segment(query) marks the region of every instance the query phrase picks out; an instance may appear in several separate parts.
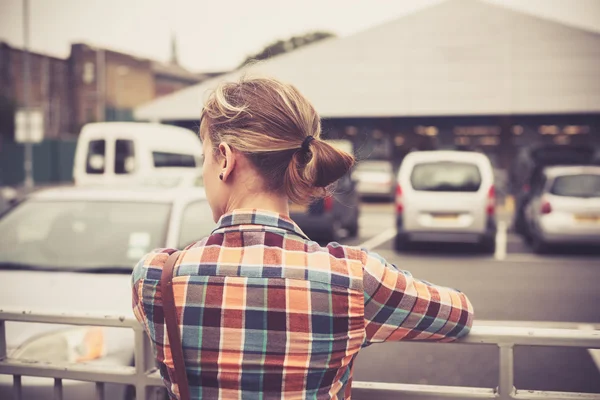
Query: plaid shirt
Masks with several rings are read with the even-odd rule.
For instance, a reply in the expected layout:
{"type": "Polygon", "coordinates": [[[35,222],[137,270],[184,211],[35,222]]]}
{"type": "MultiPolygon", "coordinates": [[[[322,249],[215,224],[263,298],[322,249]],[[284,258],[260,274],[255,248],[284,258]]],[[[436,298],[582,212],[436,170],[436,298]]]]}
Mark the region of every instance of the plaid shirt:
{"type": "MultiPolygon", "coordinates": [[[[193,398],[280,399],[350,399],[353,363],[360,349],[373,343],[404,340],[452,341],[467,334],[472,324],[473,310],[468,298],[458,291],[420,281],[376,255],[360,249],[332,243],[325,247],[311,241],[289,218],[265,211],[240,210],[222,217],[211,236],[189,246],[181,254],[175,266],[173,284],[191,394],[193,398]]],[[[177,397],[179,392],[173,381],[173,364],[164,322],[159,282],[163,265],[174,249],[158,249],[145,256],[133,270],[133,306],[136,317],[143,325],[152,341],[162,378],[172,397],[177,397]]]]}

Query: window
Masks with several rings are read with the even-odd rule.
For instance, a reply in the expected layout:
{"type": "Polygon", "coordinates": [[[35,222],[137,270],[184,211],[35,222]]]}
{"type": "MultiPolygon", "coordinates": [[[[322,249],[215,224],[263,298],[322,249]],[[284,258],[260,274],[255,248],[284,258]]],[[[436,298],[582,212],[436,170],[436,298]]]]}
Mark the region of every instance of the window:
{"type": "Polygon", "coordinates": [[[417,164],[413,169],[411,177],[411,183],[413,188],[418,191],[451,192],[477,192],[481,186],[482,180],[479,169],[476,164],[457,162],[434,162],[417,164]]]}
{"type": "Polygon", "coordinates": [[[204,238],[210,235],[215,226],[211,209],[206,201],[199,201],[190,204],[186,207],[182,215],[180,233],[178,247],[181,248],[185,247],[194,242],[204,238]]]}
{"type": "Polygon", "coordinates": [[[189,167],[193,168],[196,167],[196,161],[194,155],[176,153],[160,152],[153,152],[153,158],[154,166],[158,168],[163,167],[189,167]]]}
{"type": "Polygon", "coordinates": [[[92,140],[89,142],[88,151],[86,165],[86,172],[89,174],[103,174],[105,170],[105,157],[106,145],[105,140],[92,140]]]}
{"type": "Polygon", "coordinates": [[[114,170],[116,174],[128,174],[133,172],[135,168],[134,147],[133,141],[129,140],[116,140],[115,155],[115,161],[114,170]]]}
{"type": "Polygon", "coordinates": [[[583,174],[579,175],[569,175],[557,177],[552,185],[550,192],[552,194],[558,196],[578,197],[585,198],[600,197],[600,175],[592,174],[583,174]]]}

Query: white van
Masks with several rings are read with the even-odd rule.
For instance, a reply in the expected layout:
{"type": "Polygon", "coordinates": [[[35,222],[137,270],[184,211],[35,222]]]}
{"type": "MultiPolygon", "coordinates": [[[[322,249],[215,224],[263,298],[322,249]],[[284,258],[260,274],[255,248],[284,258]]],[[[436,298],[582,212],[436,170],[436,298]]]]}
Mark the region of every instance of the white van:
{"type": "Polygon", "coordinates": [[[496,229],[494,175],[491,163],[487,156],[481,153],[465,151],[419,151],[407,154],[399,170],[396,192],[397,233],[395,244],[396,250],[401,250],[413,241],[450,242],[476,243],[486,252],[494,253],[496,229]]]}
{"type": "Polygon", "coordinates": [[[91,123],[84,126],[80,134],[76,148],[73,173],[75,185],[118,185],[123,184],[172,186],[195,185],[200,181],[203,151],[201,142],[197,134],[190,130],[174,126],[151,123],[123,122],[107,122],[103,123],[91,123]]]}

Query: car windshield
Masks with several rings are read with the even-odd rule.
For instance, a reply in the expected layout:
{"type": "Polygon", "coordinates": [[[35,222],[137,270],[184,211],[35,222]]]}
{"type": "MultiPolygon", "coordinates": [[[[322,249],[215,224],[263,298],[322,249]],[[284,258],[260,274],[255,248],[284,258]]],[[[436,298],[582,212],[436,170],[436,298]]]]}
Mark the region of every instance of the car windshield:
{"type": "Polygon", "coordinates": [[[20,205],[0,219],[0,268],[24,268],[72,270],[80,271],[124,268],[130,270],[137,261],[147,252],[158,247],[164,247],[165,238],[170,210],[170,204],[163,203],[84,201],[52,201],[30,200],[20,205]]]}
{"type": "Polygon", "coordinates": [[[482,179],[479,169],[476,164],[461,162],[433,162],[429,163],[421,163],[414,166],[411,177],[411,183],[414,190],[421,191],[471,192],[476,192],[480,189],[482,179]]]}
{"type": "Polygon", "coordinates": [[[551,188],[550,193],[557,196],[578,197],[587,198],[596,197],[600,197],[600,175],[596,174],[580,174],[578,175],[569,175],[557,177],[554,181],[551,188]]]}

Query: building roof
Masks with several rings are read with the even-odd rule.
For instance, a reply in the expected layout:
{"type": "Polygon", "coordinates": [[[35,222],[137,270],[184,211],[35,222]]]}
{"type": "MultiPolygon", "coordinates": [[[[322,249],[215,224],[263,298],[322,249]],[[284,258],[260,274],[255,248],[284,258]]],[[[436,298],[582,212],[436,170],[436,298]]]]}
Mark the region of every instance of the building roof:
{"type": "Polygon", "coordinates": [[[161,76],[178,79],[190,82],[200,82],[203,77],[184,68],[177,64],[160,62],[158,61],[152,61],[152,69],[155,74],[161,76]]]}
{"type": "Polygon", "coordinates": [[[235,80],[245,73],[249,76],[272,76],[294,84],[310,99],[323,117],[455,116],[476,115],[583,113],[600,113],[600,34],[569,26],[478,0],[449,0],[442,3],[348,37],[325,40],[273,58],[259,64],[223,75],[140,106],[135,111],[136,119],[181,120],[198,119],[202,103],[208,91],[222,80],[235,80]]]}

